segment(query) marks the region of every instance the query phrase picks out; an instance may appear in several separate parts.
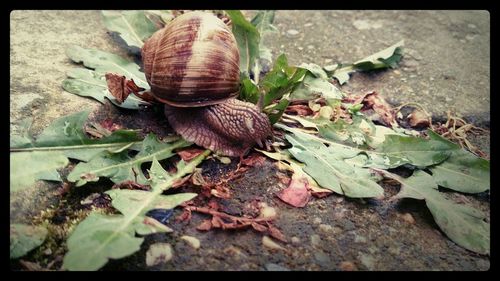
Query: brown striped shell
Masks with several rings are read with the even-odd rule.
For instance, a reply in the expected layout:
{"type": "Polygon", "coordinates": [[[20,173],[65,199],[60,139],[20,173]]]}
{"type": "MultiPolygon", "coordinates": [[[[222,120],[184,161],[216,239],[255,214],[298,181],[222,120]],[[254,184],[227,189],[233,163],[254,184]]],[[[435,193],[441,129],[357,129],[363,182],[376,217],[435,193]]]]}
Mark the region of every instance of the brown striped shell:
{"type": "Polygon", "coordinates": [[[239,87],[239,52],[235,38],[228,26],[213,14],[204,12],[190,12],[177,17],[166,26],[152,35],[151,39],[147,40],[142,49],[142,57],[147,81],[151,87],[152,94],[160,101],[177,107],[205,106],[220,103],[227,99],[238,95],[239,87]]]}

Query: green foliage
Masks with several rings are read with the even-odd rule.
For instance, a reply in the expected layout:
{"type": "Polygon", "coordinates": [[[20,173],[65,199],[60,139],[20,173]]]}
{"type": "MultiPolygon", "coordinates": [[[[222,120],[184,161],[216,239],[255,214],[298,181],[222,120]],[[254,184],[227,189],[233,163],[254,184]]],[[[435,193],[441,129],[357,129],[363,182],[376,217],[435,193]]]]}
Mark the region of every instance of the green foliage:
{"type": "Polygon", "coordinates": [[[164,143],[157,140],[155,135],[149,134],[144,140],[138,154],[131,158],[127,150],[117,153],[113,153],[108,151],[104,151],[96,155],[86,163],[82,162],[77,165],[68,176],[68,181],[75,182],[78,187],[89,182],[95,182],[101,177],[107,177],[115,183],[120,183],[126,181],[133,181],[143,185],[147,182],[146,177],[142,174],[141,165],[144,163],[153,161],[154,158],[160,160],[168,158],[175,154],[173,150],[191,145],[192,144],[184,140],[180,140],[172,143],[164,143]]]}
{"type": "Polygon", "coordinates": [[[102,11],[103,21],[107,29],[113,32],[117,32],[122,39],[126,42],[128,46],[133,46],[141,49],[146,39],[148,39],[158,28],[146,15],[143,11],[102,11]]]}
{"type": "Polygon", "coordinates": [[[122,190],[111,190],[106,192],[112,197],[112,205],[122,214],[116,215],[105,215],[95,212],[91,214],[75,228],[67,242],[68,251],[64,258],[63,267],[70,270],[97,270],[106,264],[109,259],[119,259],[130,255],[138,251],[144,239],[135,236],[135,234],[148,234],[158,232],[166,232],[169,228],[161,228],[160,223],[150,224],[151,219],[145,216],[147,211],[157,208],[172,208],[195,197],[195,193],[189,193],[169,195],[162,195],[162,192],[170,188],[175,181],[192,172],[195,168],[211,152],[207,150],[188,163],[181,161],[177,164],[177,171],[173,174],[168,174],[154,157],[152,162],[149,182],[152,186],[152,191],[122,190]]]}
{"type": "Polygon", "coordinates": [[[489,254],[490,250],[490,225],[484,221],[485,215],[477,209],[461,204],[454,203],[453,201],[449,200],[438,191],[438,186],[434,181],[432,176],[422,171],[415,171],[411,177],[405,179],[393,174],[386,172],[384,174],[400,182],[402,186],[402,190],[396,195],[396,198],[412,198],[421,200],[425,200],[427,206],[431,212],[436,222],[446,235],[457,244],[472,251],[482,254],[489,254]]]}
{"type": "Polygon", "coordinates": [[[106,98],[118,106],[130,109],[138,109],[140,105],[145,105],[150,104],[131,94],[123,104],[117,103],[115,99],[108,90],[107,84],[104,75],[109,72],[125,76],[128,79],[132,79],[140,88],[149,89],[149,85],[146,81],[145,74],[139,71],[140,67],[135,63],[114,54],[109,53],[94,49],[88,49],[73,45],[66,50],[66,53],[70,59],[77,63],[81,63],[89,69],[83,69],[81,68],[72,70],[67,73],[68,78],[63,81],[62,86],[68,92],[82,96],[91,97],[103,103],[106,98]]]}
{"type": "Polygon", "coordinates": [[[48,233],[47,229],[41,226],[34,226],[22,224],[10,224],[10,259],[15,259],[21,257],[25,255],[30,251],[39,246],[44,242],[46,237],[48,233]]]}
{"type": "Polygon", "coordinates": [[[32,186],[36,180],[45,179],[43,180],[62,181],[56,169],[65,167],[69,162],[68,158],[86,161],[103,151],[117,151],[124,147],[130,146],[140,140],[136,132],[129,130],[118,130],[106,137],[99,139],[91,139],[86,136],[83,130],[84,123],[88,116],[89,111],[83,111],[78,113],[62,117],[56,120],[39,135],[35,141],[26,131],[22,137],[15,138],[11,143],[10,164],[10,187],[11,191],[15,191],[32,186]]]}

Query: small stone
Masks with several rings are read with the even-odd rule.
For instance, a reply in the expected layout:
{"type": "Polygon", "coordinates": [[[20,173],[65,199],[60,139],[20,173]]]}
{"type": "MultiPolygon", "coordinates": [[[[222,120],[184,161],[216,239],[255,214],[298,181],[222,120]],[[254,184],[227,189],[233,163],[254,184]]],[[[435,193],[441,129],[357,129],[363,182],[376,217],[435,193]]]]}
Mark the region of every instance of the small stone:
{"type": "Polygon", "coordinates": [[[366,239],[364,236],[358,235],[355,234],[355,238],[354,242],[357,243],[366,243],[367,240],[366,239]]]}
{"type": "Polygon", "coordinates": [[[329,225],[325,224],[321,224],[319,225],[319,229],[321,232],[328,233],[333,232],[333,227],[329,225]]]}
{"type": "Polygon", "coordinates": [[[191,246],[191,247],[195,249],[199,249],[201,244],[199,240],[196,237],[184,235],[180,237],[181,239],[185,240],[187,244],[191,246]]]}
{"type": "Polygon", "coordinates": [[[374,260],[373,256],[367,254],[361,253],[360,254],[359,252],[358,257],[363,265],[369,270],[373,270],[374,268],[374,264],[375,260],[374,260]]]}
{"type": "Polygon", "coordinates": [[[311,242],[311,245],[314,247],[319,247],[321,243],[321,239],[319,235],[315,234],[313,236],[312,234],[310,238],[311,242]]]}
{"type": "Polygon", "coordinates": [[[52,250],[49,248],[48,248],[42,253],[45,255],[51,255],[52,254],[52,250]]]}
{"type": "Polygon", "coordinates": [[[449,97],[445,97],[445,101],[447,102],[451,102],[453,99],[449,97]]]}
{"type": "Polygon", "coordinates": [[[308,27],[309,27],[313,25],[313,23],[307,23],[303,26],[308,27]]]}
{"type": "Polygon", "coordinates": [[[275,242],[270,238],[268,236],[264,236],[262,239],[262,242],[264,246],[272,250],[285,250],[285,249],[275,242]]]}
{"type": "Polygon", "coordinates": [[[307,48],[310,49],[310,50],[315,48],[314,45],[308,45],[307,48]]]}
{"type": "Polygon", "coordinates": [[[259,218],[275,218],[277,215],[276,209],[267,205],[266,203],[261,203],[260,206],[261,208],[259,218]]]}
{"type": "Polygon", "coordinates": [[[466,43],[467,41],[464,39],[463,39],[458,40],[462,43],[466,43]]]}
{"type": "Polygon", "coordinates": [[[281,45],[280,47],[282,50],[285,46],[286,45],[281,45]]]}
{"type": "Polygon", "coordinates": [[[475,29],[476,27],[476,25],[472,24],[468,24],[467,26],[472,29],[475,29]]]}
{"type": "Polygon", "coordinates": [[[345,271],[357,271],[357,269],[354,263],[350,261],[342,261],[339,266],[340,270],[345,271]]]}
{"type": "Polygon", "coordinates": [[[298,47],[299,50],[303,50],[303,47],[298,47]]]}
{"type": "Polygon", "coordinates": [[[313,220],[313,224],[320,224],[322,222],[321,218],[317,217],[316,216],[313,220]]]}
{"type": "Polygon", "coordinates": [[[329,256],[323,252],[321,251],[314,253],[314,256],[317,262],[324,266],[327,266],[331,264],[331,260],[329,256]]]}
{"type": "Polygon", "coordinates": [[[333,59],[325,59],[325,64],[329,64],[329,63],[333,62],[333,59]]]}
{"type": "Polygon", "coordinates": [[[375,29],[381,28],[383,26],[381,22],[377,21],[363,20],[355,20],[353,23],[356,29],[360,30],[375,29]]]}
{"type": "Polygon", "coordinates": [[[470,34],[466,36],[466,39],[470,41],[472,41],[475,37],[475,35],[472,35],[470,34]]]}
{"type": "Polygon", "coordinates": [[[406,213],[402,215],[401,214],[401,218],[404,219],[402,220],[410,224],[415,224],[415,220],[411,214],[410,213],[406,213]]]}
{"type": "Polygon", "coordinates": [[[290,29],[287,31],[287,35],[291,36],[295,36],[295,35],[299,34],[299,31],[294,29],[290,29]]]}
{"type": "Polygon", "coordinates": [[[291,238],[292,245],[293,244],[297,245],[300,244],[300,242],[301,242],[299,238],[294,236],[294,237],[291,238]]]}
{"type": "Polygon", "coordinates": [[[393,72],[394,74],[399,76],[400,74],[401,76],[401,72],[398,70],[394,70],[393,72]]]}
{"type": "Polygon", "coordinates": [[[388,252],[393,255],[395,256],[399,256],[400,254],[400,248],[398,247],[389,247],[388,252]]]}
{"type": "Polygon", "coordinates": [[[287,268],[277,264],[271,263],[267,263],[265,266],[266,270],[269,271],[289,271],[291,270],[287,268]]]}
{"type": "Polygon", "coordinates": [[[153,266],[168,262],[172,259],[173,255],[173,253],[171,245],[167,243],[156,243],[151,245],[149,249],[146,253],[146,265],[149,266],[153,266]]]}

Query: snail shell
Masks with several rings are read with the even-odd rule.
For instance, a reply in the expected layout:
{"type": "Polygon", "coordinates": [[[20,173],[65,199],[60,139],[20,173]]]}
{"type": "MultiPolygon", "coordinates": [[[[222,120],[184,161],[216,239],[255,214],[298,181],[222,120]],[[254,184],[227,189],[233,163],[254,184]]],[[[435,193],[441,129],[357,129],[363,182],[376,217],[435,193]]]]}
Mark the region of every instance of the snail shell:
{"type": "Polygon", "coordinates": [[[191,12],[179,16],[162,29],[156,32],[144,45],[142,51],[143,63],[147,81],[151,87],[151,93],[159,101],[165,103],[165,114],[172,128],[187,140],[227,156],[242,156],[256,143],[262,146],[268,136],[273,133],[268,117],[254,104],[237,100],[235,96],[239,94],[239,53],[235,38],[230,29],[220,19],[209,13],[199,12],[191,12]]]}
{"type": "Polygon", "coordinates": [[[151,87],[152,94],[160,101],[173,106],[182,107],[205,106],[219,103],[238,94],[239,88],[239,52],[235,38],[230,29],[218,18],[212,14],[203,12],[190,12],[177,17],[164,28],[155,33],[144,45],[142,51],[143,62],[147,81],[151,87]]]}

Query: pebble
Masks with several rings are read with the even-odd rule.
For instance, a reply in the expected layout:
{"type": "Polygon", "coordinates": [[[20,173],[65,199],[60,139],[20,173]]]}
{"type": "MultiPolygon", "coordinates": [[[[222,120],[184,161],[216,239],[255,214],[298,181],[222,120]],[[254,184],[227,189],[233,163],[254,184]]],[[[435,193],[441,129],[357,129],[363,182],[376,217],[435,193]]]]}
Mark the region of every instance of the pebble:
{"type": "Polygon", "coordinates": [[[415,223],[415,219],[413,217],[410,213],[406,213],[400,216],[402,217],[400,218],[404,219],[402,220],[408,223],[413,224],[415,223]]]}
{"type": "Polygon", "coordinates": [[[310,49],[310,50],[315,48],[314,45],[308,45],[307,48],[310,49]]]}
{"type": "Polygon", "coordinates": [[[320,224],[322,222],[321,218],[317,217],[316,216],[313,220],[313,224],[320,224]]]}
{"type": "Polygon", "coordinates": [[[270,249],[275,250],[285,250],[285,249],[275,242],[270,238],[268,236],[264,236],[262,239],[262,242],[264,246],[270,249]]]}
{"type": "Polygon", "coordinates": [[[333,59],[325,59],[325,64],[329,64],[329,63],[333,62],[333,59]]]}
{"type": "Polygon", "coordinates": [[[299,31],[294,29],[290,29],[287,31],[287,35],[294,36],[299,34],[299,31]]]}
{"type": "Polygon", "coordinates": [[[162,263],[165,263],[171,260],[173,256],[173,251],[171,245],[167,243],[155,243],[157,244],[152,244],[149,249],[146,253],[146,265],[149,266],[153,266],[158,265],[162,263]]]}
{"type": "Polygon", "coordinates": [[[472,35],[470,34],[466,36],[466,39],[470,41],[472,41],[475,37],[475,35],[472,35]]]}
{"type": "Polygon", "coordinates": [[[361,253],[358,256],[358,257],[363,265],[369,270],[373,270],[374,268],[374,260],[373,256],[367,254],[361,253]]]}
{"type": "Polygon", "coordinates": [[[293,244],[297,245],[301,243],[300,239],[297,237],[295,236],[291,238],[291,240],[292,244],[293,244]]]}
{"type": "Polygon", "coordinates": [[[313,236],[312,234],[310,238],[311,242],[311,245],[314,247],[319,247],[321,243],[321,239],[319,235],[315,234],[313,236]]]}
{"type": "Polygon", "coordinates": [[[313,25],[313,23],[307,23],[303,26],[308,27],[309,27],[313,25]]]}
{"type": "Polygon", "coordinates": [[[267,263],[265,266],[266,270],[269,271],[289,271],[291,270],[287,268],[277,264],[271,263],[267,263]]]}
{"type": "Polygon", "coordinates": [[[343,271],[356,271],[357,269],[354,263],[350,261],[344,261],[340,263],[339,268],[343,271]]]}
{"type": "Polygon", "coordinates": [[[325,224],[320,224],[319,226],[319,230],[325,233],[328,233],[333,232],[333,227],[329,225],[325,224]]]}
{"type": "Polygon", "coordinates": [[[354,242],[357,243],[366,243],[367,239],[363,236],[355,234],[355,237],[354,242]]]}
{"type": "Polygon", "coordinates": [[[449,97],[445,97],[445,101],[447,102],[451,102],[453,99],[449,97]]]}
{"type": "Polygon", "coordinates": [[[261,208],[259,218],[275,218],[277,215],[276,209],[267,205],[266,203],[261,203],[260,206],[261,208]]]}
{"type": "Polygon", "coordinates": [[[183,239],[189,245],[193,248],[195,249],[199,249],[201,244],[199,240],[196,237],[184,235],[179,238],[183,239]]]}
{"type": "Polygon", "coordinates": [[[298,47],[299,50],[303,50],[303,47],[298,47]]]}
{"type": "Polygon", "coordinates": [[[381,22],[377,21],[361,20],[355,20],[353,23],[356,29],[360,30],[375,29],[381,28],[383,26],[381,22]]]}
{"type": "Polygon", "coordinates": [[[475,29],[476,27],[476,25],[472,24],[468,24],[467,26],[472,29],[475,29]]]}
{"type": "Polygon", "coordinates": [[[329,256],[323,252],[321,251],[314,253],[314,256],[317,262],[324,266],[327,266],[331,264],[331,260],[329,256]]]}
{"type": "Polygon", "coordinates": [[[388,252],[393,255],[395,256],[399,256],[400,254],[400,248],[398,247],[389,247],[388,252]]]}

